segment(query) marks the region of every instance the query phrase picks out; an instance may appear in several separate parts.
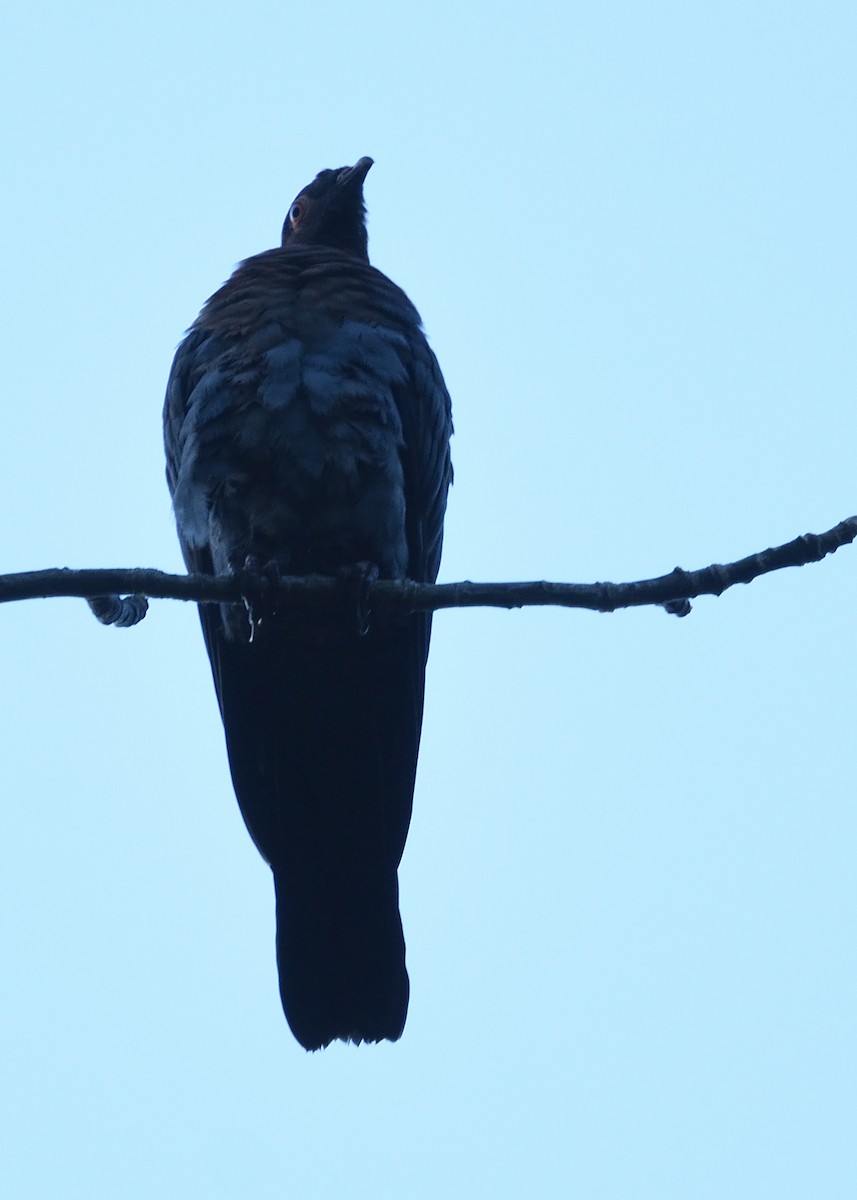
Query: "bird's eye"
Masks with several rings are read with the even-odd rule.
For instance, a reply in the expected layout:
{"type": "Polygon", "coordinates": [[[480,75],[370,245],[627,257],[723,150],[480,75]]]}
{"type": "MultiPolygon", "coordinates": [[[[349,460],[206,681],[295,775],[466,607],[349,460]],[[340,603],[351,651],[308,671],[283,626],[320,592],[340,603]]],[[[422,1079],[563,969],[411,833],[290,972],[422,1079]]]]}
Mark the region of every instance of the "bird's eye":
{"type": "Polygon", "coordinates": [[[306,205],[303,200],[298,200],[294,202],[289,211],[288,219],[292,227],[295,228],[299,225],[305,214],[306,205]]]}

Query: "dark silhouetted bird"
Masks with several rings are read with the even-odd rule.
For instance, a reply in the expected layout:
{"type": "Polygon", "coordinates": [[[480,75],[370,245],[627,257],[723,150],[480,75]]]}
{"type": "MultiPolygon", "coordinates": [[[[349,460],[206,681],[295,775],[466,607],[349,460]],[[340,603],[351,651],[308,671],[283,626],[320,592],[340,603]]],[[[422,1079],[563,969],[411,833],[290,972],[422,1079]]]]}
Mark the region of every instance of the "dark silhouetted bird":
{"type": "MultiPolygon", "coordinates": [[[[434,582],[438,570],[449,482],[450,399],[416,310],[402,291],[368,263],[363,182],[373,160],[364,157],[354,167],[323,171],[290,205],[280,247],[245,260],[207,303],[176,353],[167,389],[164,417],[168,477],[183,555],[190,571],[219,574],[256,570],[261,584],[273,573],[348,575],[434,582]]],[[[355,614],[252,609],[250,619],[242,605],[199,606],[224,727],[234,788],[249,832],[274,873],[280,993],[289,1025],[302,1046],[314,1050],[338,1038],[358,1042],[400,1038],[406,1018],[409,990],[396,875],[409,827],[421,726],[431,618],[424,614],[372,617],[362,632],[355,614]]]]}

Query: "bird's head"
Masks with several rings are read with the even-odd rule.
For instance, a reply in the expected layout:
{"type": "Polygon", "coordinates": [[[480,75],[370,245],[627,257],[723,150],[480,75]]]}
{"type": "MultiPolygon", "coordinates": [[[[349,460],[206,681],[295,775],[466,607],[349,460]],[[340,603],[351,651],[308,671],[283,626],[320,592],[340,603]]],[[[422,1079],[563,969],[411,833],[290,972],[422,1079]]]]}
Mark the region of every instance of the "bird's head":
{"type": "Polygon", "coordinates": [[[368,240],[366,228],[366,211],[363,196],[363,182],[374,161],[368,157],[362,157],[354,166],[324,170],[306,187],[300,192],[290,206],[282,231],[282,245],[321,246],[342,250],[368,261],[368,240]]]}

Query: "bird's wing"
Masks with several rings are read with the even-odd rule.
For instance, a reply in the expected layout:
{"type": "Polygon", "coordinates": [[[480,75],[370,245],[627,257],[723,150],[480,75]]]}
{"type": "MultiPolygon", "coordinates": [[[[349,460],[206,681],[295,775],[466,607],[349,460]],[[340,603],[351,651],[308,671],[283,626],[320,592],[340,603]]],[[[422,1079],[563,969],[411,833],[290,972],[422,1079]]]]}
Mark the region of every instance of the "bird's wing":
{"type": "Polygon", "coordinates": [[[406,501],[406,526],[409,551],[409,577],[420,582],[435,582],[442,552],[443,525],[448,489],[453,479],[449,445],[452,432],[451,403],[438,363],[424,336],[412,340],[412,356],[407,387],[397,392],[396,398],[403,429],[403,460],[406,501]]]}

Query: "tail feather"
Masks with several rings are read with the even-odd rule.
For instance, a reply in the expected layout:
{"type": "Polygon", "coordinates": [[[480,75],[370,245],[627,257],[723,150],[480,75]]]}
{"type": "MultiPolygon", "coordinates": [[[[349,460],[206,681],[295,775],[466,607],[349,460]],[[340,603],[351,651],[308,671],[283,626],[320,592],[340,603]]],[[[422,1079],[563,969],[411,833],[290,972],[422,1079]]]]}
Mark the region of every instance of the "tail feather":
{"type": "Polygon", "coordinates": [[[409,991],[402,926],[398,906],[398,867],[409,825],[420,732],[429,624],[421,615],[375,624],[366,636],[309,618],[274,629],[253,644],[226,636],[217,609],[202,609],[202,618],[224,724],[233,780],[244,819],[259,849],[274,871],[277,906],[277,956],[282,1004],[293,1033],[307,1049],[318,1049],[336,1038],[355,1042],[399,1039],[405,1023],[409,991]]]}
{"type": "Polygon", "coordinates": [[[357,870],[312,875],[274,868],[277,908],[277,955],[281,997],[287,1020],[297,1040],[308,1050],[318,1049],[337,1039],[359,1043],[399,1039],[404,1027],[410,987],[405,966],[405,945],[398,905],[398,883],[395,869],[370,874],[357,870]]]}

